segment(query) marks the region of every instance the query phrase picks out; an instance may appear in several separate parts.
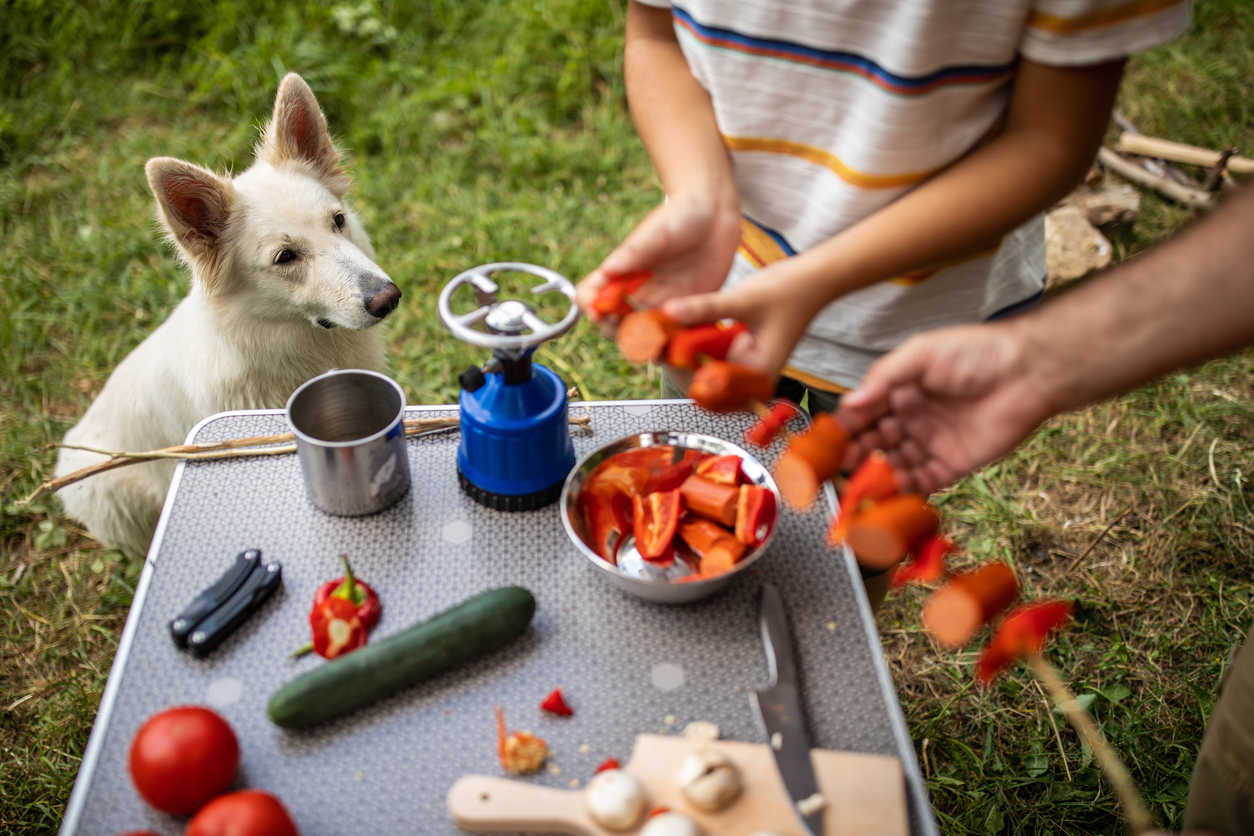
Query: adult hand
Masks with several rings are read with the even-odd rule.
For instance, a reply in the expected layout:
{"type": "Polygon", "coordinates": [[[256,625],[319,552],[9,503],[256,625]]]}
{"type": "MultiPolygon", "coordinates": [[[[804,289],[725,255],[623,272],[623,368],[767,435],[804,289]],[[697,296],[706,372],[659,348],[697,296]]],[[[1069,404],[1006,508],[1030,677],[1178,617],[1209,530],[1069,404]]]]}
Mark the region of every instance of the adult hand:
{"type": "Polygon", "coordinates": [[[586,316],[600,325],[606,336],[612,338],[617,327],[618,317],[603,317],[590,309],[590,303],[611,277],[649,270],[654,276],[634,295],[644,306],[653,307],[672,297],[712,291],[720,287],[727,276],[741,236],[741,225],[738,197],[725,193],[709,200],[680,196],[673,197],[652,211],[597,268],[577,285],[577,301],[586,316]]]}
{"type": "Polygon", "coordinates": [[[1055,410],[1051,405],[1046,352],[1029,347],[1023,328],[1013,327],[1012,322],[961,326],[916,335],[872,365],[859,388],[843,397],[837,415],[854,439],[846,463],[850,467],[874,449],[885,450],[904,489],[926,494],[944,487],[1012,450],[1055,410]]]}

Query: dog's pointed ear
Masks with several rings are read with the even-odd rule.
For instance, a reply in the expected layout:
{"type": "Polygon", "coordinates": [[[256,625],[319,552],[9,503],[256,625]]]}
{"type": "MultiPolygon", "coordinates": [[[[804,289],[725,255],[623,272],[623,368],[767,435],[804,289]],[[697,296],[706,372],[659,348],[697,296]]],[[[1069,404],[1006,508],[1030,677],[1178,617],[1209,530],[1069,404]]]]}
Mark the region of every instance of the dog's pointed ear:
{"type": "Polygon", "coordinates": [[[280,84],[271,121],[264,129],[260,146],[257,154],[258,158],[275,166],[294,161],[308,164],[320,180],[339,198],[348,191],[350,181],[342,166],[341,157],[332,140],[327,123],[311,90],[297,73],[288,73],[280,84]]]}
{"type": "Polygon", "coordinates": [[[222,243],[235,202],[236,193],[230,181],[196,165],[168,157],[158,157],[148,161],[145,168],[148,181],[156,198],[162,223],[171,239],[190,260],[208,268],[206,275],[213,275],[213,266],[220,262],[223,250],[222,243]]]}

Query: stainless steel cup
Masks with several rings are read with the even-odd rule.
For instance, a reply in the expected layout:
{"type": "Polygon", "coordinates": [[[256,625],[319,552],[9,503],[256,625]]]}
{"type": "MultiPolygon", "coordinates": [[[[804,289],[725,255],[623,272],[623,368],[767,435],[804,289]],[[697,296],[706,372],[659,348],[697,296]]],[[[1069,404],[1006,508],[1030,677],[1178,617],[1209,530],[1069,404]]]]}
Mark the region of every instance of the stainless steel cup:
{"type": "Polygon", "coordinates": [[[409,490],[410,478],[403,426],[405,396],[399,385],[385,375],[365,370],[333,370],[304,382],[289,398],[285,414],[294,434],[307,493],[315,506],[331,515],[358,516],[381,511],[398,501],[409,490]]]}

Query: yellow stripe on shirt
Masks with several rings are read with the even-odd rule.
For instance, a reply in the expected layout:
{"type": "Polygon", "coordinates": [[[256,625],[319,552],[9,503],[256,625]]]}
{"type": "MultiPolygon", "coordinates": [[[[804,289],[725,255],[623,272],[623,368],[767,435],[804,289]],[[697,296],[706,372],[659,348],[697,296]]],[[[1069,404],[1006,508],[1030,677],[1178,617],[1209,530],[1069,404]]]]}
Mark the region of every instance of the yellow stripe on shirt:
{"type": "Polygon", "coordinates": [[[1067,35],[1116,24],[1178,6],[1188,0],[1128,0],[1128,2],[1097,10],[1075,17],[1066,17],[1033,11],[1028,20],[1028,26],[1057,35],[1067,35]]]}
{"type": "Polygon", "coordinates": [[[729,150],[783,154],[797,157],[827,168],[849,184],[866,189],[891,188],[912,185],[928,178],[939,169],[924,171],[885,175],[862,172],[851,168],[830,152],[816,147],[781,139],[724,136],[723,139],[729,150]]]}
{"type": "Polygon", "coordinates": [[[966,255],[948,260],[927,268],[910,272],[888,280],[897,284],[909,286],[920,284],[942,270],[971,261],[993,255],[999,250],[1002,242],[1000,238],[996,243],[966,255]]]}

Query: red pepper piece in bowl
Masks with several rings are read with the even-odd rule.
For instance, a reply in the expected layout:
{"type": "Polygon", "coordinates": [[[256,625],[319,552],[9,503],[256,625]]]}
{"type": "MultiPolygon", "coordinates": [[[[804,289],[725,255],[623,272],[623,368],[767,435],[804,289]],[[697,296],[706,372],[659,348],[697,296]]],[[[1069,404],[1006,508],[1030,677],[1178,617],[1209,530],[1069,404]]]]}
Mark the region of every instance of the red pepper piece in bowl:
{"type": "Polygon", "coordinates": [[[545,711],[564,717],[568,717],[573,715],[573,709],[569,706],[565,700],[560,687],[555,689],[540,703],[540,708],[545,711]]]}
{"type": "Polygon", "coordinates": [[[736,455],[724,455],[722,456],[711,456],[701,461],[695,468],[695,474],[716,483],[736,486],[745,481],[741,470],[741,458],[736,455]]]}
{"type": "Polygon", "coordinates": [[[736,520],[734,534],[739,542],[752,546],[762,541],[769,532],[776,518],[776,505],[774,493],[766,487],[756,485],[742,485],[739,490],[736,520]]]}
{"type": "Polygon", "coordinates": [[[646,560],[669,560],[673,555],[672,541],[677,529],[681,512],[681,492],[679,488],[671,491],[652,493],[644,497],[633,497],[633,531],[637,550],[646,560]]]}

